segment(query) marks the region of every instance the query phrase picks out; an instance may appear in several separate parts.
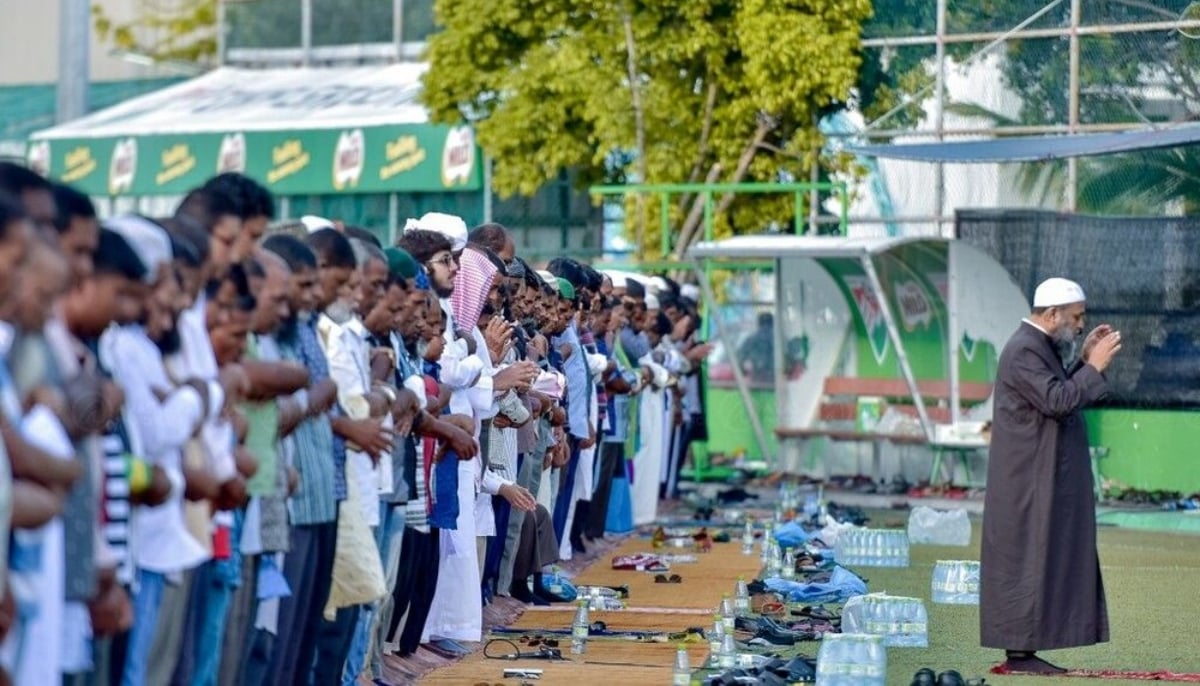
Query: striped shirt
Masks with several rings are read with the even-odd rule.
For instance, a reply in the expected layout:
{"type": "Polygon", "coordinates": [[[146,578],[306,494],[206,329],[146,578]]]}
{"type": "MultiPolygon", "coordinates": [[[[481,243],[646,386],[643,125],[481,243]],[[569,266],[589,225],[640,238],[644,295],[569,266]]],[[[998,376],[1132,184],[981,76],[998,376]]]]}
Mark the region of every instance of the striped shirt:
{"type": "MultiPolygon", "coordinates": [[[[337,503],[345,497],[344,443],[331,432],[330,415],[326,414],[303,421],[294,431],[295,466],[301,477],[300,486],[288,503],[293,524],[306,526],[334,522],[337,518],[337,503]],[[340,447],[342,460],[337,460],[340,447]]],[[[279,346],[283,359],[301,363],[310,371],[310,383],[315,384],[328,377],[327,363],[316,339],[314,324],[310,321],[297,322],[297,336],[279,346]]]]}

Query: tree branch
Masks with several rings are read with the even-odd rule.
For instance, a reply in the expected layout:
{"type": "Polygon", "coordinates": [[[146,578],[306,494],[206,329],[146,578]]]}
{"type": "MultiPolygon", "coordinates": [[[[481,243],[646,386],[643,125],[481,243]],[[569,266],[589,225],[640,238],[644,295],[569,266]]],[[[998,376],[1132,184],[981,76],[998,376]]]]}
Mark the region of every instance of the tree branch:
{"type": "MultiPolygon", "coordinates": [[[[693,183],[698,179],[709,150],[709,142],[717,93],[717,86],[716,81],[709,82],[701,131],[695,160],[691,171],[688,176],[687,183],[693,183]]],[[[692,199],[692,194],[682,194],[679,200],[679,207],[681,211],[692,199]]]]}
{"type": "MultiPolygon", "coordinates": [[[[739,183],[744,179],[758,150],[763,144],[767,135],[777,126],[777,122],[772,118],[765,116],[760,116],[753,138],[743,150],[732,176],[729,180],[730,183],[739,183]]],[[[673,252],[674,257],[677,261],[682,259],[687,249],[696,238],[698,234],[699,219],[687,223],[681,230],[680,238],[673,252]]],[[[724,194],[714,209],[714,217],[726,211],[734,199],[734,193],[730,192],[724,194]]],[[[692,216],[697,214],[694,207],[692,216]]]]}
{"type": "MultiPolygon", "coordinates": [[[[645,114],[641,96],[640,79],[638,73],[636,48],[631,15],[627,7],[622,17],[625,40],[627,73],[629,81],[635,121],[635,142],[639,183],[648,183],[648,167],[646,148],[645,114]]],[[[637,207],[636,256],[640,261],[645,256],[645,226],[644,195],[639,193],[636,201],[637,207]]]]}

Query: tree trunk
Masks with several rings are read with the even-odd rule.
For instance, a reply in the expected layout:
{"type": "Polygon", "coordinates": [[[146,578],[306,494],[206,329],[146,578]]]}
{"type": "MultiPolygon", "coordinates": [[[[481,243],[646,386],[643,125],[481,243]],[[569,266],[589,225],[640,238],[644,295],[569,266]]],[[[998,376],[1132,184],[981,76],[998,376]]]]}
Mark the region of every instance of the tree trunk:
{"type": "MultiPolygon", "coordinates": [[[[645,116],[641,95],[640,80],[637,68],[637,55],[631,15],[627,8],[622,17],[627,57],[627,74],[629,81],[635,120],[635,133],[636,161],[640,183],[648,183],[648,170],[646,156],[645,116]]],[[[636,198],[637,215],[636,246],[636,258],[640,261],[645,257],[645,199],[643,194],[639,193],[636,198]]]]}
{"type": "MultiPolygon", "coordinates": [[[[764,142],[766,137],[775,127],[774,123],[763,117],[759,122],[751,142],[746,146],[728,183],[740,183],[745,177],[760,145],[764,142]]],[[[688,248],[698,238],[702,215],[694,204],[693,209],[680,231],[680,238],[673,252],[673,259],[682,260],[688,248]]],[[[723,195],[714,208],[714,217],[727,210],[736,195],[731,192],[723,195]]],[[[701,203],[702,197],[697,199],[696,204],[701,203]]]]}

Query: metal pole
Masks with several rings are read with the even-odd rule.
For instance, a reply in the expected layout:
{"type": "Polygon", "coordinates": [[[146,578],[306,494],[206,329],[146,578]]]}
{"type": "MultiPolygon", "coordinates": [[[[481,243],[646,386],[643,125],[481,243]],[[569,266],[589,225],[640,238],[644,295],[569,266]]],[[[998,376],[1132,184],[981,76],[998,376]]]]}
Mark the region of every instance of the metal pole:
{"type": "Polygon", "coordinates": [[[393,41],[395,52],[395,61],[402,61],[403,57],[402,47],[403,43],[403,0],[393,0],[393,41]]]}
{"type": "Polygon", "coordinates": [[[950,393],[951,425],[956,426],[959,422],[961,414],[960,399],[960,376],[959,347],[961,339],[958,308],[959,268],[957,250],[959,244],[955,241],[947,242],[948,258],[947,270],[948,274],[947,301],[946,305],[948,322],[947,327],[947,347],[950,393]]]}
{"type": "Polygon", "coordinates": [[[896,356],[901,368],[902,373],[912,395],[922,427],[928,440],[933,440],[931,423],[920,391],[899,334],[899,330],[886,293],[883,289],[871,256],[867,255],[862,258],[862,265],[877,300],[888,331],[889,338],[896,351],[896,356]]]}
{"type": "Polygon", "coordinates": [[[90,5],[88,0],[60,0],[59,60],[59,75],[57,93],[57,121],[61,123],[82,117],[88,110],[88,88],[90,80],[89,53],[90,19],[90,5]]]}
{"type": "Polygon", "coordinates": [[[398,231],[399,213],[399,201],[398,194],[394,192],[389,194],[388,225],[388,239],[387,244],[391,246],[395,245],[398,231]]]}
{"type": "Polygon", "coordinates": [[[312,37],[312,0],[301,0],[301,36],[302,66],[309,67],[311,63],[312,37]]]}
{"type": "MultiPolygon", "coordinates": [[[[1070,13],[1069,64],[1069,124],[1072,135],[1079,123],[1080,69],[1080,41],[1079,28],[1081,16],[1081,0],[1071,0],[1070,13]]],[[[1074,212],[1077,208],[1078,186],[1078,170],[1077,157],[1068,158],[1067,211],[1074,212]]]]}
{"type": "Polygon", "coordinates": [[[489,223],[493,221],[493,196],[492,179],[493,175],[492,160],[489,156],[483,155],[483,195],[482,199],[483,217],[483,223],[489,223]]]}
{"type": "MultiPolygon", "coordinates": [[[[1070,36],[1071,30],[1063,27],[1027,29],[1031,21],[1027,20],[1012,30],[1001,32],[973,32],[949,34],[945,39],[948,44],[992,42],[975,54],[986,52],[1007,40],[1019,40],[1053,38],[1070,36]]],[[[1082,36],[1179,31],[1192,31],[1200,28],[1200,20],[1187,20],[1147,22],[1135,22],[1111,24],[1098,24],[1078,27],[1078,34],[1082,36]]],[[[863,47],[871,48],[890,47],[905,47],[921,45],[935,45],[939,38],[935,35],[869,38],[862,41],[863,47]]],[[[1054,0],[1029,19],[1037,19],[1044,15],[1046,11],[1060,4],[1063,0],[1054,0]]]]}
{"type": "MultiPolygon", "coordinates": [[[[945,43],[947,4],[947,0],[937,0],[936,11],[936,30],[938,39],[935,49],[936,75],[935,84],[935,134],[938,141],[944,140],[944,121],[946,85],[946,47],[945,43]]],[[[940,217],[944,214],[945,198],[945,174],[944,163],[938,162],[935,169],[936,176],[934,198],[934,214],[940,217]]],[[[943,235],[943,223],[939,220],[936,225],[938,236],[943,235]]]]}
{"type": "Polygon", "coordinates": [[[819,202],[819,191],[817,185],[820,179],[819,172],[819,163],[814,163],[810,175],[810,182],[813,184],[809,193],[809,210],[808,235],[817,235],[818,232],[817,225],[819,202]]]}
{"type": "Polygon", "coordinates": [[[718,334],[727,352],[738,389],[761,452],[765,460],[768,453],[766,435],[757,412],[738,358],[735,343],[729,335],[718,310],[710,282],[706,276],[706,269],[699,258],[693,258],[693,269],[699,281],[703,296],[710,304],[710,319],[716,326],[718,334]]]}
{"type": "Polygon", "coordinates": [[[227,47],[226,28],[227,30],[227,19],[225,3],[226,0],[218,0],[216,9],[217,15],[216,26],[217,24],[216,43],[216,58],[218,66],[224,66],[225,62],[225,55],[227,47]]]}

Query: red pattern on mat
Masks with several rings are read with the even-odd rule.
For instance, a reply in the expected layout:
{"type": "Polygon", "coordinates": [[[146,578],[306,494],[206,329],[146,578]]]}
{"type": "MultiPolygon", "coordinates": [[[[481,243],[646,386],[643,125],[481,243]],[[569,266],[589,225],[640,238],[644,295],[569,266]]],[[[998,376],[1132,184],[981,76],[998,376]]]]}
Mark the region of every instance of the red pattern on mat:
{"type": "MultiPolygon", "coordinates": [[[[1093,670],[1071,670],[1059,676],[1068,677],[1077,677],[1097,679],[1114,679],[1156,681],[1200,683],[1200,673],[1175,673],[1164,670],[1154,671],[1093,670]]],[[[993,667],[990,671],[995,674],[1003,675],[1012,673],[1005,664],[1001,663],[993,667]]]]}

